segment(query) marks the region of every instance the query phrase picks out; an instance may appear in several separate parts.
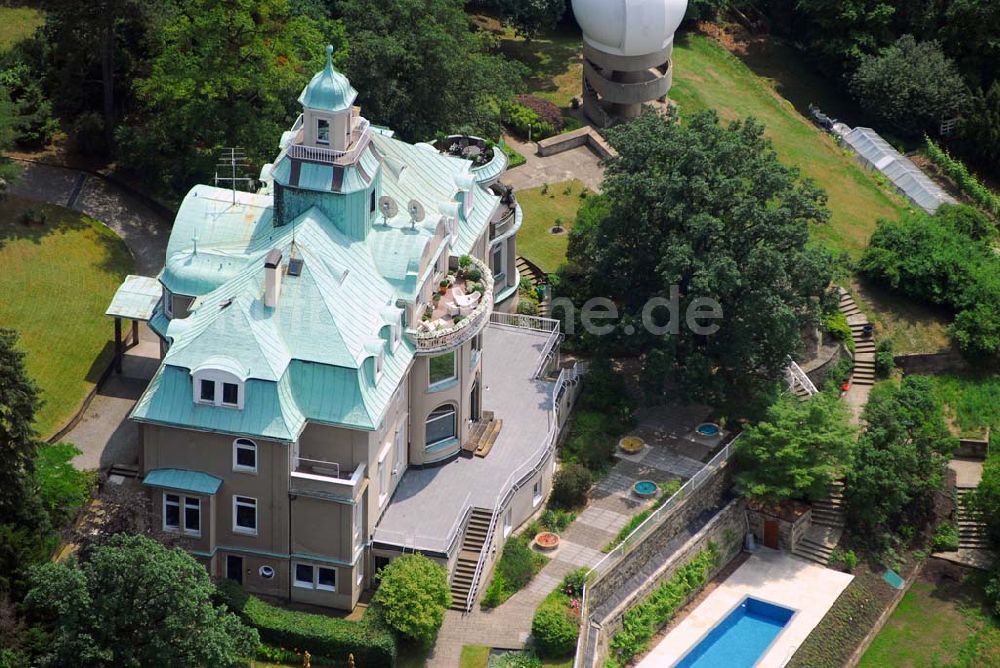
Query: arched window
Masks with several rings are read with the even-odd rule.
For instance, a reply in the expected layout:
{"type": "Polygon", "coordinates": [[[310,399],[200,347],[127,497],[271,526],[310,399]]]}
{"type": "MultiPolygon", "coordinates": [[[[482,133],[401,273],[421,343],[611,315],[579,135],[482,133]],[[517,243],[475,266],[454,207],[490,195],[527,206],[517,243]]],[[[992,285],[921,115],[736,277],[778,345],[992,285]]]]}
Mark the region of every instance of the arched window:
{"type": "Polygon", "coordinates": [[[243,438],[239,438],[234,441],[233,458],[233,471],[257,473],[257,446],[253,441],[243,438]]]}
{"type": "Polygon", "coordinates": [[[456,408],[452,405],[446,404],[440,406],[430,413],[425,423],[426,431],[426,446],[429,447],[448,440],[456,438],[456,408]]]}

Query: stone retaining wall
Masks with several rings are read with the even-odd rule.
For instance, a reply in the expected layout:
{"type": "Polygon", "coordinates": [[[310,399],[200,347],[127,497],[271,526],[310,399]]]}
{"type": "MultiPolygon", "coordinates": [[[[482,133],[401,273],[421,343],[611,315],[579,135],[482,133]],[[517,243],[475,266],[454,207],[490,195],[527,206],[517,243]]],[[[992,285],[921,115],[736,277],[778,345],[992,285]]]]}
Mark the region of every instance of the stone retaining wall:
{"type": "Polygon", "coordinates": [[[589,126],[585,126],[576,130],[564,133],[537,142],[537,155],[544,157],[549,156],[581,146],[586,146],[602,159],[606,159],[617,156],[617,152],[609,145],[599,133],[589,126]]]}
{"type": "Polygon", "coordinates": [[[728,465],[724,465],[712,473],[709,479],[679,504],[662,523],[647,535],[642,540],[624,559],[606,572],[589,586],[590,598],[590,610],[596,610],[602,602],[607,600],[633,578],[649,561],[655,555],[696,518],[704,512],[721,506],[731,485],[728,465]]]}
{"type": "Polygon", "coordinates": [[[763,544],[765,521],[776,521],[778,525],[778,531],[779,549],[789,552],[793,551],[802,537],[811,525],[811,507],[793,520],[769,512],[765,509],[755,509],[749,508],[747,512],[748,530],[753,533],[759,544],[763,544]]]}
{"type": "MultiPolygon", "coordinates": [[[[603,666],[608,655],[610,638],[623,627],[624,614],[630,609],[644,601],[654,590],[673,576],[677,570],[691,561],[711,543],[715,543],[720,552],[718,562],[709,574],[708,580],[712,579],[741,552],[743,538],[747,530],[747,519],[745,499],[739,498],[733,500],[715,515],[698,533],[693,536],[665,562],[655,572],[604,620],[600,620],[595,640],[592,666],[603,666]]],[[[690,594],[689,600],[699,593],[700,589],[690,594]]]]}
{"type": "Polygon", "coordinates": [[[987,431],[987,436],[982,439],[964,438],[960,439],[958,447],[952,455],[955,458],[985,460],[988,454],[990,437],[987,431]]]}
{"type": "Polygon", "coordinates": [[[966,371],[970,369],[969,363],[956,351],[949,351],[940,353],[896,355],[894,359],[896,366],[902,370],[904,374],[918,374],[927,375],[966,371]]]}

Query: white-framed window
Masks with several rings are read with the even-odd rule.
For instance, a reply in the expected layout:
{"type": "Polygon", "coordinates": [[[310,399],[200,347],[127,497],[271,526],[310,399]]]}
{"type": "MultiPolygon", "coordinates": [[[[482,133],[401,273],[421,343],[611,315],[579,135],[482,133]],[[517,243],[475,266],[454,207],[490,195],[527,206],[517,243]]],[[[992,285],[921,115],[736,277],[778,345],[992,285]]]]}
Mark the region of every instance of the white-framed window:
{"type": "Polygon", "coordinates": [[[360,502],[353,507],[353,532],[355,548],[356,550],[362,544],[364,531],[363,512],[364,509],[363,502],[360,502]]]}
{"type": "Polygon", "coordinates": [[[534,483],[532,490],[532,503],[535,508],[541,503],[542,499],[542,483],[540,479],[534,483]]]}
{"type": "Polygon", "coordinates": [[[456,408],[450,404],[445,404],[440,406],[430,413],[425,424],[425,440],[426,446],[431,446],[457,437],[456,408]]]}
{"type": "Polygon", "coordinates": [[[494,276],[497,277],[505,273],[504,260],[505,260],[504,245],[503,243],[499,243],[493,248],[492,255],[492,268],[494,276]]]}
{"type": "Polygon", "coordinates": [[[257,498],[235,495],[233,497],[233,532],[238,533],[256,535],[258,526],[257,507],[257,498]]]}
{"type": "Polygon", "coordinates": [[[163,498],[163,531],[179,532],[189,535],[197,536],[201,535],[201,500],[197,497],[190,497],[176,494],[164,493],[163,498]]]}
{"type": "Polygon", "coordinates": [[[393,475],[397,477],[401,476],[406,467],[407,461],[407,455],[405,425],[404,421],[395,432],[394,439],[394,450],[393,475]]]}
{"type": "Polygon", "coordinates": [[[324,119],[317,119],[317,143],[322,144],[330,144],[330,125],[328,120],[324,119]]]}
{"type": "Polygon", "coordinates": [[[295,587],[328,591],[336,591],[336,569],[300,563],[295,563],[293,571],[293,583],[295,587]]]}
{"type": "Polygon", "coordinates": [[[504,516],[504,525],[503,529],[505,538],[509,536],[512,530],[512,509],[509,507],[504,516]]]}
{"type": "Polygon", "coordinates": [[[233,470],[238,472],[257,473],[257,444],[248,439],[241,438],[234,441],[233,450],[233,470]]]}
{"type": "Polygon", "coordinates": [[[194,388],[194,399],[196,403],[242,409],[244,405],[244,384],[243,380],[228,372],[210,367],[196,369],[192,373],[194,388]]]}
{"type": "Polygon", "coordinates": [[[433,356],[428,359],[428,384],[429,388],[437,387],[453,381],[457,378],[456,362],[456,351],[452,351],[433,356]]]}
{"type": "Polygon", "coordinates": [[[274,567],[267,565],[262,565],[258,571],[261,578],[266,579],[272,579],[275,574],[274,567]]]}
{"type": "Polygon", "coordinates": [[[383,458],[379,463],[378,479],[379,483],[379,504],[380,508],[384,504],[388,497],[389,485],[389,469],[388,462],[383,458]]]}

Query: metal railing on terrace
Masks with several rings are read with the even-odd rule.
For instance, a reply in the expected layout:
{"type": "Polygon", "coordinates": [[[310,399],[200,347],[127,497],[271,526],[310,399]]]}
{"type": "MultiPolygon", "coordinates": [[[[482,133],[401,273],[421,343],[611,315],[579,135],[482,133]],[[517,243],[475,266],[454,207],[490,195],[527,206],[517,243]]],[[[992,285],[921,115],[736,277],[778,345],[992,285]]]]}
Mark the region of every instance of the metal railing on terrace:
{"type": "Polygon", "coordinates": [[[287,148],[287,154],[292,158],[324,163],[329,164],[347,164],[355,162],[370,142],[371,136],[369,131],[370,124],[367,119],[361,118],[355,125],[351,132],[349,148],[345,150],[338,150],[321,147],[306,146],[301,143],[304,137],[304,127],[299,127],[287,148]]]}
{"type": "Polygon", "coordinates": [[[377,529],[375,541],[389,543],[400,546],[403,552],[423,551],[444,554],[450,554],[458,539],[467,520],[473,509],[469,502],[471,495],[469,491],[459,507],[464,508],[444,537],[425,536],[414,531],[406,532],[377,529]]]}
{"type": "Polygon", "coordinates": [[[411,328],[407,330],[407,334],[421,353],[435,352],[449,349],[469,339],[481,330],[483,326],[493,313],[494,300],[494,278],[488,267],[479,259],[471,257],[472,263],[481,272],[483,287],[483,294],[475,308],[465,317],[447,327],[427,331],[411,328]]]}

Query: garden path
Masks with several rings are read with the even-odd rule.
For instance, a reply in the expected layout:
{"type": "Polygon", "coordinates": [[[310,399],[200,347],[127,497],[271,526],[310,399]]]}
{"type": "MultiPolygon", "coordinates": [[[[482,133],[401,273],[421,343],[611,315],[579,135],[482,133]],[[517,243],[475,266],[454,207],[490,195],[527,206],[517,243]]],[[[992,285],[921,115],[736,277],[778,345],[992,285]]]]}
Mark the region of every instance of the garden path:
{"type": "Polygon", "coordinates": [[[658,483],[673,479],[686,480],[702,467],[701,461],[690,456],[702,449],[707,457],[713,450],[691,439],[693,428],[707,416],[708,408],[684,406],[653,409],[639,413],[637,430],[649,444],[638,455],[622,456],[608,474],[591,489],[589,504],[560,535],[560,546],[550,555],[551,559],[527,586],[494,610],[482,610],[477,606],[469,613],[448,610],[427,664],[449,668],[458,666],[463,645],[478,644],[496,648],[519,649],[524,647],[528,639],[535,610],[544,598],[557,587],[565,575],[576,568],[594,566],[604,555],[601,549],[615,540],[619,531],[636,513],[653,504],[653,500],[640,500],[631,493],[632,484],[640,480],[652,480],[658,483]]]}
{"type": "Polygon", "coordinates": [[[500,178],[503,183],[513,186],[515,191],[529,189],[543,185],[568,181],[574,179],[581,181],[592,191],[599,192],[603,178],[604,170],[599,157],[587,147],[582,146],[549,156],[543,157],[536,154],[537,144],[533,142],[523,142],[508,135],[504,135],[504,142],[522,154],[526,160],[525,164],[510,169],[500,178]]]}

